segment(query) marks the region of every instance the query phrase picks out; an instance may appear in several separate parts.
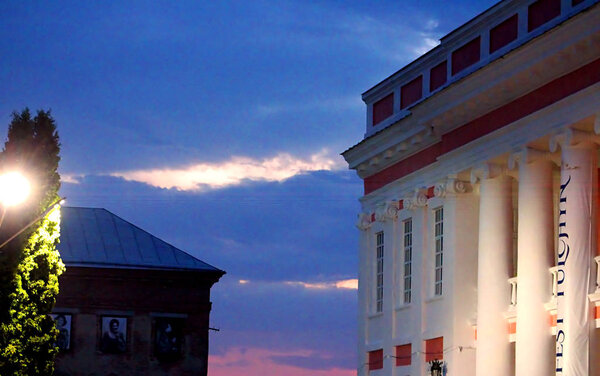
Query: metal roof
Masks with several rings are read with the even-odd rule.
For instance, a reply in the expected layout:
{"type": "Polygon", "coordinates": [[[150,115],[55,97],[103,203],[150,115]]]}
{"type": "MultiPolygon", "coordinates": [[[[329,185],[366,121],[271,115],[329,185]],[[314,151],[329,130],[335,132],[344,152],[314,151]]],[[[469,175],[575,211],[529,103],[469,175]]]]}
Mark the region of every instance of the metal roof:
{"type": "Polygon", "coordinates": [[[60,242],[58,246],[63,262],[68,266],[84,266],[91,267],[180,270],[206,271],[223,273],[222,271],[169,244],[105,209],[99,208],[61,207],[61,231],[60,242]]]}

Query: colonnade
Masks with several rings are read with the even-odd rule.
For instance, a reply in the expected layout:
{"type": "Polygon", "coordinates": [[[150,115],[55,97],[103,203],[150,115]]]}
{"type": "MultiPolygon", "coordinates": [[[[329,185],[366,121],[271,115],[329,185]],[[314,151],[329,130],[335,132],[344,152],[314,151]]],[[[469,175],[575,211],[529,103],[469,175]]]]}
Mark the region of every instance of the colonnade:
{"type": "Polygon", "coordinates": [[[589,375],[589,308],[588,295],[591,291],[591,265],[595,247],[595,200],[597,176],[597,136],[569,128],[551,137],[548,152],[525,148],[510,155],[508,168],[489,163],[472,169],[471,180],[480,182],[480,205],[479,226],[476,376],[491,374],[525,376],[547,376],[552,374],[573,376],[589,375]],[[507,281],[512,275],[513,231],[512,174],[518,170],[517,209],[517,317],[514,368],[508,335],[507,322],[504,316],[510,299],[507,281]],[[558,266],[557,311],[557,335],[552,337],[548,313],[544,306],[552,295],[548,269],[558,266]],[[558,228],[555,234],[553,190],[553,155],[560,148],[561,180],[558,203],[558,228]],[[555,236],[558,237],[558,249],[554,250],[555,236]]]}

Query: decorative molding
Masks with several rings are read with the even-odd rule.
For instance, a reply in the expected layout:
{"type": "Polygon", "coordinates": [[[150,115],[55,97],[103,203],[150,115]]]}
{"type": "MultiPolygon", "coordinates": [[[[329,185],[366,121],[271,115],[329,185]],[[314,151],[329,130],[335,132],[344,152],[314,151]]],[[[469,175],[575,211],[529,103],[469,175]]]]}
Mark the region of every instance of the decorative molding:
{"type": "Polygon", "coordinates": [[[428,201],[427,194],[427,188],[421,188],[415,190],[414,194],[410,196],[403,199],[403,204],[404,208],[410,210],[414,210],[418,208],[426,206],[428,201]]]}
{"type": "Polygon", "coordinates": [[[471,169],[470,183],[474,184],[481,180],[485,179],[489,179],[497,177],[505,173],[505,169],[503,166],[493,163],[485,162],[471,169]]]}
{"type": "Polygon", "coordinates": [[[542,151],[528,147],[523,147],[513,152],[509,155],[508,162],[508,169],[512,170],[516,169],[518,164],[519,165],[522,163],[528,164],[540,160],[548,160],[558,164],[561,162],[555,158],[554,158],[553,154],[548,152],[542,151]]]}
{"type": "Polygon", "coordinates": [[[598,112],[595,117],[594,124],[594,130],[595,134],[600,134],[600,112],[598,112]]]}
{"type": "Polygon", "coordinates": [[[557,151],[559,146],[562,148],[566,146],[573,146],[583,142],[592,142],[600,145],[600,135],[595,134],[590,132],[583,131],[571,128],[567,128],[554,134],[550,137],[549,144],[550,151],[554,153],[557,151]]]}
{"type": "Polygon", "coordinates": [[[456,194],[465,193],[471,191],[471,183],[463,181],[456,178],[447,178],[446,180],[439,183],[435,185],[434,192],[434,197],[444,197],[449,194],[456,194]]]}
{"type": "Polygon", "coordinates": [[[371,215],[366,213],[360,213],[359,212],[357,221],[355,225],[359,230],[364,231],[368,230],[371,226],[372,225],[371,220],[371,215]]]}
{"type": "Polygon", "coordinates": [[[388,201],[377,206],[375,213],[375,220],[379,222],[384,222],[388,220],[396,220],[398,211],[399,210],[397,201],[388,201]]]}

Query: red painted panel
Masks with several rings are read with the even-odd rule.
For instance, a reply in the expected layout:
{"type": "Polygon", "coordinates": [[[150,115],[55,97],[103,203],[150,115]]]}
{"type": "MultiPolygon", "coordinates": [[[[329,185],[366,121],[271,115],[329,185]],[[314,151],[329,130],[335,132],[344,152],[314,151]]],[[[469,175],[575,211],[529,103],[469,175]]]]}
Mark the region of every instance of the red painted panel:
{"type": "Polygon", "coordinates": [[[383,367],[383,349],[378,349],[380,350],[370,351],[368,354],[368,366],[369,370],[373,370],[382,369],[383,367]]]}
{"type": "Polygon", "coordinates": [[[595,309],[595,319],[600,319],[600,306],[596,306],[595,309]]]}
{"type": "Polygon", "coordinates": [[[407,175],[424,167],[436,161],[436,157],[441,154],[441,143],[438,143],[403,160],[375,174],[364,179],[364,185],[365,195],[403,176],[407,175]]]}
{"type": "Polygon", "coordinates": [[[517,324],[516,322],[512,322],[508,324],[508,333],[511,334],[515,334],[516,332],[516,328],[517,324]]]}
{"type": "Polygon", "coordinates": [[[489,53],[492,53],[504,46],[517,39],[518,33],[518,14],[515,14],[495,27],[490,30],[490,40],[489,53]]]}
{"type": "Polygon", "coordinates": [[[452,55],[452,75],[454,75],[474,64],[480,60],[480,37],[477,37],[453,52],[452,55]]]}
{"type": "Polygon", "coordinates": [[[425,361],[428,362],[435,360],[443,360],[443,337],[439,337],[431,339],[425,341],[425,361]]]}
{"type": "Polygon", "coordinates": [[[399,210],[402,210],[404,208],[403,201],[404,200],[399,200],[398,203],[399,210]]]}
{"type": "Polygon", "coordinates": [[[600,59],[599,59],[575,71],[565,75],[509,103],[442,136],[442,153],[446,153],[522,118],[532,113],[550,105],[590,85],[600,81],[600,59]]]}
{"type": "Polygon", "coordinates": [[[374,126],[391,116],[393,114],[393,110],[394,94],[392,93],[373,104],[373,126],[374,126]]]}
{"type": "Polygon", "coordinates": [[[443,61],[443,62],[437,65],[430,70],[430,92],[431,92],[445,84],[447,80],[447,61],[443,61]]]}
{"type": "Polygon", "coordinates": [[[401,109],[403,109],[414,103],[420,99],[421,99],[423,90],[423,76],[421,75],[410,82],[401,87],[401,109]]]}
{"type": "Polygon", "coordinates": [[[396,366],[404,366],[411,365],[411,359],[412,355],[411,344],[404,344],[406,345],[396,346],[396,366]]]}
{"type": "Polygon", "coordinates": [[[426,196],[428,199],[434,197],[434,187],[432,186],[427,188],[426,196]]]}
{"type": "Polygon", "coordinates": [[[541,26],[551,20],[560,15],[561,9],[561,0],[538,0],[530,5],[528,9],[528,31],[531,31],[541,26]]]}
{"type": "Polygon", "coordinates": [[[385,185],[435,162],[438,156],[453,150],[545,107],[600,81],[600,58],[535,90],[505,105],[442,136],[442,141],[427,148],[379,172],[364,179],[364,187],[366,195],[385,185]]]}
{"type": "Polygon", "coordinates": [[[572,6],[575,6],[583,2],[585,0],[572,0],[572,6]]]}
{"type": "Polygon", "coordinates": [[[557,315],[555,314],[549,316],[549,323],[551,327],[553,327],[557,326],[557,315]]]}

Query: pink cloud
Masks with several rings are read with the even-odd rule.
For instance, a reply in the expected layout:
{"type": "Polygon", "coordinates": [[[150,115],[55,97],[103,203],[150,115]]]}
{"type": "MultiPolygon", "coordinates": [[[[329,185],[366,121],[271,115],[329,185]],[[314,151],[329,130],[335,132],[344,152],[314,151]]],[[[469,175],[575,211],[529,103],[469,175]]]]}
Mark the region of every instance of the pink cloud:
{"type": "Polygon", "coordinates": [[[315,357],[319,358],[319,363],[330,354],[318,354],[309,350],[287,351],[277,351],[268,349],[252,348],[230,348],[226,354],[222,355],[210,355],[209,360],[209,370],[208,374],[212,376],[277,376],[281,375],[292,376],[353,376],[357,373],[352,364],[346,369],[335,367],[322,367],[328,369],[315,369],[314,365],[307,364],[306,368],[301,366],[286,364],[275,361],[277,359],[315,357]]]}

